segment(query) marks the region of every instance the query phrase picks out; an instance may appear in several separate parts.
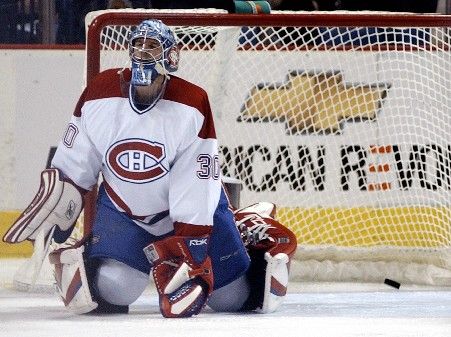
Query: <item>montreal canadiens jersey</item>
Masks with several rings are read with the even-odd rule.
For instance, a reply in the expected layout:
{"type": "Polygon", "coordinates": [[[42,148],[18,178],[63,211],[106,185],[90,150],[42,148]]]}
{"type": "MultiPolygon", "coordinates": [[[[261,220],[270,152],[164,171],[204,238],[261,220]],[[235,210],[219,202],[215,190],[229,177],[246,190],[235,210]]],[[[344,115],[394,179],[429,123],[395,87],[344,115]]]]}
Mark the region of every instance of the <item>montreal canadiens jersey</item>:
{"type": "MultiPolygon", "coordinates": [[[[212,225],[214,213],[219,201],[221,188],[217,143],[212,115],[207,94],[203,89],[178,77],[172,76],[167,83],[164,95],[149,112],[137,114],[132,108],[126,93],[121,90],[121,81],[118,69],[111,69],[98,74],[85,89],[80,97],[62,140],[59,145],[52,162],[52,166],[59,169],[77,185],[89,191],[98,181],[99,173],[102,174],[104,187],[108,196],[119,211],[127,213],[133,218],[145,222],[157,216],[169,212],[170,223],[178,222],[199,225],[212,225]]],[[[160,228],[156,234],[163,234],[173,228],[160,228]]],[[[130,71],[125,69],[123,75],[126,80],[130,78],[130,71]]]]}

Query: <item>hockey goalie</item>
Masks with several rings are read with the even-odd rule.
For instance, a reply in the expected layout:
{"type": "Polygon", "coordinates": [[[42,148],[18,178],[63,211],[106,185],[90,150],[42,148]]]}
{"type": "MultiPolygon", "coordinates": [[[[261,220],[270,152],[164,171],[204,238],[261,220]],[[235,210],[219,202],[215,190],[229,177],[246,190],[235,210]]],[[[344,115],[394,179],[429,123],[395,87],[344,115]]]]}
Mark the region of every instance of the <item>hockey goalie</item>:
{"type": "Polygon", "coordinates": [[[222,183],[218,159],[218,148],[212,114],[207,94],[203,89],[172,74],[178,68],[179,52],[173,32],[159,20],[145,20],[129,36],[130,68],[106,70],[95,77],[83,91],[50,167],[42,172],[40,188],[34,199],[4,236],[4,242],[15,243],[40,237],[61,242],[68,237],[83,206],[83,195],[96,186],[100,173],[103,181],[99,186],[94,223],[89,233],[75,245],[52,251],[49,255],[58,289],[65,306],[74,313],[127,313],[130,305],[143,293],[152,275],[158,292],[160,311],[164,317],[188,317],[198,314],[206,304],[215,311],[237,312],[253,310],[263,313],[276,311],[286,295],[289,273],[290,260],[296,248],[296,238],[292,232],[274,219],[275,207],[272,203],[259,203],[240,209],[232,209],[222,183]]]}

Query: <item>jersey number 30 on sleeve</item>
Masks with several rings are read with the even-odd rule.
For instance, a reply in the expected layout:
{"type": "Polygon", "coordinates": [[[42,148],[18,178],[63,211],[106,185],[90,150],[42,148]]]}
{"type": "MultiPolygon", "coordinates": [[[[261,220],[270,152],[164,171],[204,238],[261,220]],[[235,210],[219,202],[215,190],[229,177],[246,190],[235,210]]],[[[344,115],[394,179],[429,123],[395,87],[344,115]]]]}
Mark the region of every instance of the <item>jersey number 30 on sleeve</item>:
{"type": "Polygon", "coordinates": [[[199,163],[200,169],[196,172],[199,179],[207,179],[211,178],[215,180],[219,179],[220,175],[220,168],[218,155],[200,154],[197,158],[197,162],[199,163]]]}

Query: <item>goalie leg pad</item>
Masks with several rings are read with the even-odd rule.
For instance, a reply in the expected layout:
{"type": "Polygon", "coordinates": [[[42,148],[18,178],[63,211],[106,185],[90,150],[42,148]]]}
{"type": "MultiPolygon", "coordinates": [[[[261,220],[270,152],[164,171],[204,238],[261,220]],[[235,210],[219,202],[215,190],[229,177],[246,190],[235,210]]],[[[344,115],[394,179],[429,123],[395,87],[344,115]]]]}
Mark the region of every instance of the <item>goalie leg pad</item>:
{"type": "Polygon", "coordinates": [[[267,252],[266,252],[264,256],[265,261],[267,262],[265,276],[265,286],[263,296],[262,306],[256,310],[259,312],[264,313],[270,313],[277,310],[283,302],[287,292],[289,277],[289,265],[290,259],[286,253],[279,253],[274,256],[267,252]]]}
{"type": "Polygon", "coordinates": [[[297,240],[295,234],[273,218],[275,211],[275,206],[273,207],[268,203],[260,203],[236,211],[235,214],[236,223],[251,258],[251,266],[248,272],[249,281],[253,286],[251,294],[243,307],[243,310],[256,310],[262,313],[267,313],[276,311],[283,301],[286,294],[289,277],[289,271],[290,261],[295,252],[297,245],[297,240]]]}
{"type": "Polygon", "coordinates": [[[254,310],[260,313],[270,313],[276,311],[282,304],[286,296],[289,278],[289,258],[287,254],[283,253],[279,253],[275,256],[263,251],[249,251],[252,262],[247,274],[248,279],[251,286],[251,292],[246,302],[241,309],[243,311],[250,311],[254,310]]]}
{"type": "Polygon", "coordinates": [[[50,253],[49,258],[51,264],[54,265],[54,275],[58,291],[66,308],[72,312],[79,314],[87,313],[92,311],[97,308],[98,304],[93,300],[89,286],[85,266],[83,255],[84,249],[84,245],[76,248],[74,247],[60,249],[50,253]]]}
{"type": "Polygon", "coordinates": [[[33,200],[30,204],[23,212],[3,237],[3,241],[10,243],[18,243],[27,239],[31,240],[35,240],[39,232],[43,231],[45,235],[56,225],[63,231],[66,231],[73,227],[83,207],[83,199],[81,194],[77,187],[72,183],[61,179],[58,169],[46,169],[41,174],[41,181],[39,189],[33,200]]]}

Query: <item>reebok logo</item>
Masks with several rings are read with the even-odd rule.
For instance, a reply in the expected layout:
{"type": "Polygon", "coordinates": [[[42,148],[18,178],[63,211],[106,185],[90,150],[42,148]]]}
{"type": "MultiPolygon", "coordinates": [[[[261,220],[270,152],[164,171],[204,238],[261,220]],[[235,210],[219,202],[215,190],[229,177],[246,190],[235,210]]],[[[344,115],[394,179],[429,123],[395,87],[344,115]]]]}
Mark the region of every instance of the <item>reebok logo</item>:
{"type": "Polygon", "coordinates": [[[258,121],[285,122],[287,134],[316,133],[341,134],[343,121],[375,120],[391,85],[387,83],[344,83],[341,72],[317,72],[295,71],[289,73],[284,83],[262,83],[252,88],[241,110],[241,115],[238,119],[239,122],[246,121],[254,122],[258,121]]]}
{"type": "Polygon", "coordinates": [[[206,238],[204,239],[193,239],[189,240],[189,246],[194,246],[207,245],[207,240],[206,238]]]}

